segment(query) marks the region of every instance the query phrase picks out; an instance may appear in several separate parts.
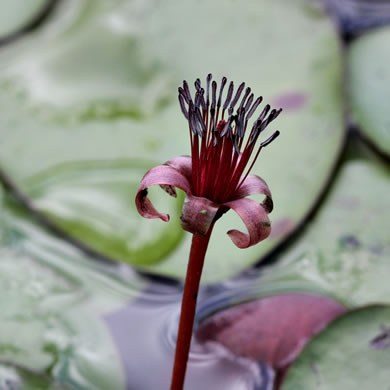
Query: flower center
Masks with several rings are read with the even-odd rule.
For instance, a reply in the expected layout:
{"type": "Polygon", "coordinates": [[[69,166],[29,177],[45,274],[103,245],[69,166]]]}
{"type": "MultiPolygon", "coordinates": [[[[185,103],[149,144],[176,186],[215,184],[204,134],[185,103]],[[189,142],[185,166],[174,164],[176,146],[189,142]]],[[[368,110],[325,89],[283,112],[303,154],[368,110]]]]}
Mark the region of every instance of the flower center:
{"type": "Polygon", "coordinates": [[[183,86],[178,89],[180,106],[184,116],[188,120],[191,144],[192,164],[192,190],[194,195],[207,198],[216,203],[222,203],[234,199],[234,195],[250,172],[262,148],[268,145],[279,135],[279,131],[274,132],[268,139],[256,146],[259,136],[265,129],[280,113],[282,109],[277,110],[273,109],[267,104],[252,124],[251,130],[247,132],[248,122],[252,117],[263,100],[261,96],[254,100],[254,95],[249,87],[245,88],[245,83],[241,83],[234,94],[234,82],[230,83],[224,98],[223,94],[227,81],[226,77],[222,78],[219,90],[216,81],[212,81],[212,75],[208,74],[206,81],[206,91],[201,85],[199,78],[194,82],[196,91],[193,100],[187,82],[183,80],[183,86]]]}

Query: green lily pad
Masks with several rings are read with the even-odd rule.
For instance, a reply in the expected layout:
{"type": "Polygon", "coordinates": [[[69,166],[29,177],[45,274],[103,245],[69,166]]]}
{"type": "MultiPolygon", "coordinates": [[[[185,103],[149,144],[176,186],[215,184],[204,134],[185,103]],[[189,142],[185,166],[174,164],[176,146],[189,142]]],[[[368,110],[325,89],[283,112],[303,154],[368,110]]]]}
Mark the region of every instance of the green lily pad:
{"type": "Polygon", "coordinates": [[[317,336],[309,343],[296,361],[290,368],[282,386],[282,390],[330,389],[339,390],[346,390],[360,388],[388,389],[390,381],[390,306],[371,306],[350,312],[336,320],[325,330],[317,336]]]}
{"type": "Polygon", "coordinates": [[[202,280],[209,282],[225,279],[257,261],[284,240],[299,224],[314,205],[332,171],[343,141],[343,129],[341,89],[341,53],[336,31],[324,12],[310,0],[245,2],[245,6],[236,2],[185,2],[174,0],[156,6],[152,0],[141,2],[76,0],[67,2],[63,14],[71,17],[54,20],[28,39],[0,55],[0,106],[2,110],[0,121],[0,162],[19,188],[33,198],[35,206],[48,215],[68,232],[109,256],[132,263],[153,273],[177,277],[184,277],[190,242],[190,234],[178,246],[178,219],[174,214],[171,222],[147,221],[149,232],[136,254],[131,247],[136,245],[138,235],[131,237],[129,226],[146,226],[141,218],[135,215],[132,185],[124,172],[133,170],[132,177],[143,178],[138,165],[125,168],[117,161],[155,161],[161,163],[173,157],[189,153],[188,129],[177,102],[176,91],[183,79],[192,81],[212,71],[217,80],[224,75],[238,82],[245,80],[255,93],[262,94],[267,102],[283,107],[285,112],[277,124],[283,133],[279,140],[264,152],[252,171],[267,180],[274,195],[275,209],[272,215],[274,234],[265,243],[244,251],[237,249],[226,235],[226,231],[244,226],[232,211],[219,221],[213,233],[202,280]],[[84,176],[96,160],[98,164],[87,173],[95,176],[91,181],[84,176]],[[76,167],[80,172],[61,174],[64,165],[66,170],[76,167]],[[155,250],[148,252],[148,247],[157,247],[164,258],[157,258],[155,250]],[[124,203],[124,192],[128,190],[128,205],[124,203]],[[108,169],[114,179],[109,181],[108,169]]]}
{"type": "MultiPolygon", "coordinates": [[[[139,179],[152,165],[135,161],[97,162],[73,163],[55,167],[36,176],[30,177],[28,183],[29,193],[38,208],[45,211],[55,222],[76,237],[81,237],[85,243],[97,250],[119,259],[124,259],[135,265],[143,265],[152,264],[161,260],[176,246],[183,236],[183,231],[178,223],[168,227],[164,224],[140,218],[135,208],[129,207],[129,203],[135,198],[139,184],[139,179]]],[[[181,202],[176,202],[168,197],[154,196],[154,202],[160,209],[169,210],[172,217],[178,219],[180,215],[181,202]]]]}
{"type": "Polygon", "coordinates": [[[390,97],[390,48],[388,43],[390,38],[390,27],[385,27],[366,34],[353,41],[348,51],[347,61],[348,93],[352,115],[365,137],[371,141],[381,151],[389,156],[390,154],[390,118],[388,113],[390,97]]]}
{"type": "Polygon", "coordinates": [[[36,20],[50,1],[51,0],[31,0],[27,1],[21,0],[2,0],[0,4],[0,41],[18,32],[36,20]]]}
{"type": "Polygon", "coordinates": [[[388,233],[388,215],[387,211],[390,207],[390,199],[387,195],[390,191],[390,173],[388,167],[375,159],[370,160],[365,157],[357,157],[345,162],[330,193],[313,222],[308,227],[304,235],[292,245],[288,252],[282,255],[276,264],[264,269],[256,283],[262,285],[283,286],[292,290],[304,288],[313,291],[319,291],[335,298],[350,307],[379,302],[389,302],[390,288],[387,277],[390,271],[389,257],[390,253],[390,237],[388,233]]]}

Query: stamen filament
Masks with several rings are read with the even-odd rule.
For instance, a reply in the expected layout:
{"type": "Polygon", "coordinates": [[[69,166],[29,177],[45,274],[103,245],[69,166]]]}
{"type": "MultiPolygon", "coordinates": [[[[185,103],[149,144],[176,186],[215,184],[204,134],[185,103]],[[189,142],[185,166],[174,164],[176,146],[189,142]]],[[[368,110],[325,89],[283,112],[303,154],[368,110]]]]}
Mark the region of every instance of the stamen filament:
{"type": "Polygon", "coordinates": [[[251,158],[258,138],[268,125],[280,114],[281,110],[272,109],[268,103],[254,122],[248,136],[246,136],[248,123],[262,101],[262,96],[255,99],[250,87],[246,87],[244,94],[245,83],[241,83],[234,94],[234,83],[230,82],[225,98],[223,99],[224,88],[227,83],[226,77],[222,77],[220,89],[210,73],[206,79],[206,89],[201,88],[201,82],[198,78],[194,83],[196,91],[194,101],[192,98],[187,81],[183,81],[183,87],[179,89],[179,101],[182,113],[188,121],[190,130],[192,161],[192,182],[194,195],[201,197],[206,197],[212,201],[221,203],[228,201],[242,184],[254,165],[262,148],[274,140],[279,133],[275,133],[260,145],[248,169],[244,172],[251,158]],[[228,119],[224,120],[225,110],[228,110],[228,119]],[[238,108],[233,112],[238,103],[238,108]]]}

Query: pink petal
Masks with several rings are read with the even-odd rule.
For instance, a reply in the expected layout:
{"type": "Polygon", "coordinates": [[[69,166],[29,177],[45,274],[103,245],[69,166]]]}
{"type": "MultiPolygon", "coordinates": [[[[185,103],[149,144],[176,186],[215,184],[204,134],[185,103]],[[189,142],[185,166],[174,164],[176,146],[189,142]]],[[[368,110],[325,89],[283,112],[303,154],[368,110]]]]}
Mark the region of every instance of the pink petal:
{"type": "Polygon", "coordinates": [[[170,166],[174,168],[185,176],[189,182],[191,182],[192,174],[192,160],[190,156],[180,156],[167,161],[164,165],[170,166]]]}
{"type": "Polygon", "coordinates": [[[208,231],[212,223],[219,208],[219,205],[213,202],[208,199],[202,197],[198,197],[188,194],[184,202],[181,218],[181,224],[184,230],[197,234],[201,235],[205,235],[208,231]]]}
{"type": "Polygon", "coordinates": [[[231,230],[227,232],[235,245],[240,248],[246,248],[256,244],[268,237],[271,231],[271,225],[266,211],[263,206],[250,199],[242,198],[230,202],[224,203],[224,206],[231,208],[239,215],[246,226],[249,234],[244,233],[237,230],[231,230]]]}
{"type": "Polygon", "coordinates": [[[147,188],[153,185],[160,185],[172,195],[175,195],[174,190],[171,194],[173,187],[179,188],[189,194],[191,191],[190,184],[185,176],[173,167],[165,165],[160,165],[149,170],[144,176],[140,184],[135,200],[137,209],[141,216],[148,218],[159,218],[166,222],[170,219],[168,214],[162,214],[157,211],[147,197],[147,188]]]}
{"type": "Polygon", "coordinates": [[[272,197],[271,193],[267,184],[263,179],[258,176],[254,175],[249,175],[245,180],[239,188],[233,195],[234,199],[244,198],[250,195],[257,194],[264,194],[266,197],[262,203],[263,206],[267,213],[271,213],[273,209],[273,204],[272,197]]]}

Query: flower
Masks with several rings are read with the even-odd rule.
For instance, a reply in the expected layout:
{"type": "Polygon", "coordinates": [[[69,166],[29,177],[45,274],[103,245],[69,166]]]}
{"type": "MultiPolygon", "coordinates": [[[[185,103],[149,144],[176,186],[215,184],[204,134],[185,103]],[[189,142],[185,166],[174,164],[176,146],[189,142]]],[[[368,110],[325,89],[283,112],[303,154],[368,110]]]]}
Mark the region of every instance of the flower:
{"type": "Polygon", "coordinates": [[[228,80],[223,76],[219,90],[210,73],[206,82],[206,89],[202,88],[200,79],[195,80],[196,91],[193,100],[186,80],[178,90],[178,98],[183,115],[188,120],[191,145],[191,156],[180,156],[168,161],[162,165],[152,168],[144,175],[136,196],[136,204],[139,214],[146,218],[159,218],[167,222],[170,216],[158,212],[147,197],[147,187],[158,184],[170,195],[176,197],[175,186],[186,193],[181,218],[181,224],[184,229],[194,234],[205,235],[218,218],[230,209],[235,210],[246,226],[248,233],[232,230],[227,232],[234,244],[240,248],[247,248],[267,238],[271,230],[271,225],[268,216],[273,207],[271,193],[266,183],[258,176],[249,174],[261,150],[270,143],[280,134],[278,130],[256,147],[259,136],[265,129],[282,111],[273,109],[267,104],[253,123],[251,130],[246,136],[248,123],[262,101],[262,96],[254,100],[254,95],[249,87],[245,89],[245,83],[241,83],[234,94],[234,85],[231,81],[223,100],[223,92],[228,80]],[[253,194],[262,194],[266,197],[261,204],[246,197],[253,194]]]}

